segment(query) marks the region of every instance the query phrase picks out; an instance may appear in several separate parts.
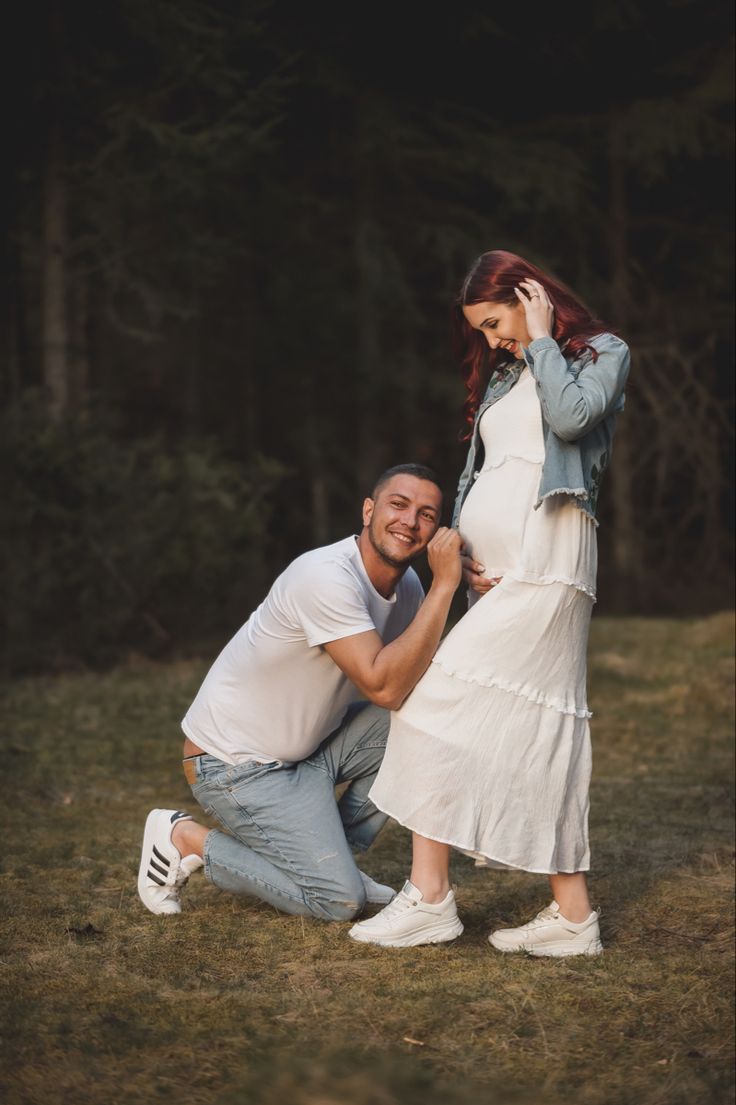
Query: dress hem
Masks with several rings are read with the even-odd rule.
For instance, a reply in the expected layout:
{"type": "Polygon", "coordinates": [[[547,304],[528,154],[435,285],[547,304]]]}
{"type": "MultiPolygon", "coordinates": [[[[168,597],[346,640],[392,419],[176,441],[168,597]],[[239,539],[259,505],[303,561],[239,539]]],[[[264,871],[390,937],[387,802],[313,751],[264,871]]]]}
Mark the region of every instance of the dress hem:
{"type": "Polygon", "coordinates": [[[406,821],[402,820],[379,804],[373,796],[369,793],[370,800],[376,807],[403,827],[414,833],[444,844],[463,852],[471,851],[515,871],[522,871],[532,874],[548,875],[563,874],[585,873],[589,871],[590,867],[577,867],[568,871],[558,868],[551,870],[544,868],[535,868],[513,863],[482,851],[478,847],[459,843],[415,827],[406,821]]]}

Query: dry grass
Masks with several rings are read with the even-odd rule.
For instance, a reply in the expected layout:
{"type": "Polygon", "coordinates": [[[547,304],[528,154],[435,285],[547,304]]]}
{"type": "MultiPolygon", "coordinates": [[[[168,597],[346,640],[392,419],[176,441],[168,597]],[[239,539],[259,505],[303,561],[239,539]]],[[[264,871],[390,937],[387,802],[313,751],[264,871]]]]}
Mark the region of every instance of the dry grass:
{"type": "MultiPolygon", "coordinates": [[[[732,615],[700,621],[596,619],[590,652],[595,758],[592,825],[595,867],[591,889],[603,908],[604,956],[596,960],[547,961],[498,956],[485,941],[490,925],[525,917],[547,900],[546,881],[535,876],[482,871],[460,856],[453,870],[467,935],[453,946],[399,952],[355,945],[346,939],[347,925],[326,925],[278,915],[269,907],[224,896],[199,878],[190,887],[187,912],[178,919],[153,918],[137,902],[135,880],[143,819],[150,805],[192,805],[177,768],[178,720],[198,685],[204,664],[132,665],[114,672],[18,682],[7,688],[2,736],[7,783],[2,884],[3,1100],[11,1104],[175,1101],[196,1105],[415,1105],[575,1101],[584,1105],[724,1105],[732,1100],[732,615]]],[[[368,872],[399,885],[409,867],[409,837],[391,825],[364,860],[368,872]]]]}

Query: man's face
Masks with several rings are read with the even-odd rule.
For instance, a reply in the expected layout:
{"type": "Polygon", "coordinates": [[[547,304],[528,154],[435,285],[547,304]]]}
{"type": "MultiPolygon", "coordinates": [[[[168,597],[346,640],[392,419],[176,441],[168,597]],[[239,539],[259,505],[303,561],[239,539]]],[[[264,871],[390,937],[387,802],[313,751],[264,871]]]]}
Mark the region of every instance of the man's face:
{"type": "Polygon", "coordinates": [[[403,567],[422,553],[438,528],[442,501],[440,489],[433,482],[400,473],[392,478],[378,491],[376,499],[366,498],[363,509],[363,519],[372,546],[383,560],[394,567],[403,567]]]}

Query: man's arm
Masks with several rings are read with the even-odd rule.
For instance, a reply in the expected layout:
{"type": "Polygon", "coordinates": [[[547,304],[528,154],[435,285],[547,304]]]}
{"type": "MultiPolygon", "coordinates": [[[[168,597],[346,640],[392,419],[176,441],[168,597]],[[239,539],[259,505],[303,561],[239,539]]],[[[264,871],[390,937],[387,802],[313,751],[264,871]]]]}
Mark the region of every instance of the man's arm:
{"type": "Polygon", "coordinates": [[[378,633],[374,630],[325,643],[324,648],[336,664],[367,698],[376,704],[389,709],[398,708],[426,670],[437,647],[446,621],[453,595],[461,579],[460,550],[463,542],[456,530],[441,528],[427,547],[429,564],[433,573],[432,585],[416,616],[407,629],[391,643],[384,645],[378,633]]]}

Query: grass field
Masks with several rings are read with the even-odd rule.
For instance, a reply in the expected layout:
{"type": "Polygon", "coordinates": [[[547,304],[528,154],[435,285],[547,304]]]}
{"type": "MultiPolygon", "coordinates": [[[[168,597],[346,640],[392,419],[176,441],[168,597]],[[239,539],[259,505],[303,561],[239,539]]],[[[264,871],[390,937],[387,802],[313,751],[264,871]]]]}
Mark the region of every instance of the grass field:
{"type": "MultiPolygon", "coordinates": [[[[544,960],[498,955],[485,940],[491,927],[528,917],[548,901],[547,881],[537,876],[479,870],[462,856],[454,860],[453,875],[466,934],[452,946],[400,951],[353,945],[346,928],[279,915],[271,907],[223,895],[198,876],[192,879],[182,917],[154,918],[138,902],[135,884],[143,822],[150,806],[194,806],[178,766],[179,720],[207,667],[204,661],[157,666],[135,661],[113,672],[21,680],[5,687],[1,735],[6,776],[2,868],[2,1100],[10,1105],[172,1102],[208,1105],[449,1105],[577,1102],[583,1105],[725,1105],[733,1100],[733,762],[733,615],[694,621],[594,619],[589,665],[595,763],[592,795],[593,899],[601,905],[605,954],[598,959],[544,960]]],[[[409,869],[410,836],[391,824],[362,862],[366,871],[399,886],[409,869]]]]}

